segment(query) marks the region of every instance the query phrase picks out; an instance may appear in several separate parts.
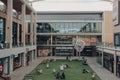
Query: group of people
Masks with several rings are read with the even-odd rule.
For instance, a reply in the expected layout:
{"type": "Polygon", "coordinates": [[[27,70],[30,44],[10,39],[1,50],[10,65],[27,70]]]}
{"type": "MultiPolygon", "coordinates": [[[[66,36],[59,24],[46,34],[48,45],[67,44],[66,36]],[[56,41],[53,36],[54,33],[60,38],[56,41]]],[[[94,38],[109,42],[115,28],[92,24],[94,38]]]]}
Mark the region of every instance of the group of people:
{"type": "Polygon", "coordinates": [[[56,79],[58,80],[63,79],[61,80],[65,80],[65,76],[64,72],[60,73],[59,71],[56,75],[56,79]]]}

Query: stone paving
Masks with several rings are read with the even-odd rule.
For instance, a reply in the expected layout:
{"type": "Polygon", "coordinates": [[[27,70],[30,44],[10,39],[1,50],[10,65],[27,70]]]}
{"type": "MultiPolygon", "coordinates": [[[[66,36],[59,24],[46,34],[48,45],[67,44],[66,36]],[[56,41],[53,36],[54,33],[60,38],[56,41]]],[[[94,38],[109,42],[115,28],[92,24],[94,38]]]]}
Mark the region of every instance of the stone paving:
{"type": "Polygon", "coordinates": [[[39,64],[44,60],[42,59],[44,58],[40,57],[39,58],[29,63],[29,66],[22,67],[14,71],[11,75],[11,80],[23,80],[24,76],[29,73],[39,64]]]}
{"type": "MultiPolygon", "coordinates": [[[[96,61],[96,57],[87,57],[88,64],[90,65],[90,66],[97,74],[101,79],[102,80],[120,80],[120,78],[116,77],[114,74],[102,67],[100,66],[102,65],[97,64],[96,61]]],[[[29,64],[29,66],[22,67],[14,71],[11,75],[11,80],[23,80],[24,76],[32,71],[37,65],[41,63],[42,60],[43,62],[43,58],[41,57],[39,57],[39,58],[33,61],[29,64]]],[[[53,57],[51,58],[58,59],[65,59],[65,57],[53,57]]],[[[74,59],[79,57],[73,57],[74,59]]]]}

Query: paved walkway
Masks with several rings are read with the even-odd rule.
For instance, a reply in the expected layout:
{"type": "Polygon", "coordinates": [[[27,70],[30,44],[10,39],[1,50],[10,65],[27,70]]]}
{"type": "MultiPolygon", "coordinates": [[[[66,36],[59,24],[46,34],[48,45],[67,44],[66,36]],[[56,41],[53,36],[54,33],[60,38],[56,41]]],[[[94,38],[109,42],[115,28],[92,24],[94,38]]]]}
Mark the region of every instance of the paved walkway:
{"type": "Polygon", "coordinates": [[[22,67],[14,71],[11,75],[11,80],[23,80],[24,76],[29,73],[36,67],[37,67],[37,65],[41,63],[42,60],[43,62],[43,58],[41,57],[39,57],[39,58],[35,60],[30,63],[29,62],[29,66],[22,67]]]}
{"type": "MultiPolygon", "coordinates": [[[[113,74],[104,68],[100,67],[102,66],[96,63],[96,57],[87,57],[88,62],[90,66],[98,75],[102,80],[120,80],[120,78],[117,77],[113,74]]],[[[21,80],[25,77],[23,76],[29,73],[39,64],[40,64],[43,59],[42,57],[39,58],[30,63],[29,66],[23,67],[19,69],[14,71],[11,75],[12,80],[21,80]]],[[[65,57],[64,57],[52,57],[56,59],[62,59],[60,58],[65,59],[65,57]]],[[[78,57],[73,57],[76,58],[78,57]]]]}
{"type": "Polygon", "coordinates": [[[97,74],[101,79],[102,80],[120,80],[120,78],[117,77],[112,73],[106,69],[102,67],[102,66],[97,63],[96,62],[96,57],[87,57],[88,63],[90,66],[97,74]]]}

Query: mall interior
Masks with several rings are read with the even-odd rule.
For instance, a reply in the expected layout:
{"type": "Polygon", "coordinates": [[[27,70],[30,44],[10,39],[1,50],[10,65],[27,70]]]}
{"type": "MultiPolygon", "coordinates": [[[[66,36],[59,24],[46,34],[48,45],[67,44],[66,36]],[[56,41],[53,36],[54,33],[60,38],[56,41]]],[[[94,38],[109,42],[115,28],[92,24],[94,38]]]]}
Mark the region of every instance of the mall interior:
{"type": "Polygon", "coordinates": [[[82,40],[85,42],[85,46],[81,53],[81,56],[91,56],[89,57],[96,56],[97,58],[97,63],[101,65],[101,66],[109,71],[113,74],[117,76],[118,76],[118,71],[120,71],[120,68],[118,67],[120,64],[120,20],[119,11],[120,7],[119,0],[115,0],[113,3],[113,10],[111,11],[65,11],[67,12],[61,11],[37,11],[33,8],[31,4],[28,4],[29,0],[0,0],[0,75],[9,75],[16,70],[20,68],[25,66],[29,66],[29,63],[40,57],[47,56],[71,56],[75,57],[79,56],[79,55],[78,51],[74,48],[75,44],[78,39],[82,40]],[[116,4],[117,6],[119,8],[116,8],[116,4]]]}

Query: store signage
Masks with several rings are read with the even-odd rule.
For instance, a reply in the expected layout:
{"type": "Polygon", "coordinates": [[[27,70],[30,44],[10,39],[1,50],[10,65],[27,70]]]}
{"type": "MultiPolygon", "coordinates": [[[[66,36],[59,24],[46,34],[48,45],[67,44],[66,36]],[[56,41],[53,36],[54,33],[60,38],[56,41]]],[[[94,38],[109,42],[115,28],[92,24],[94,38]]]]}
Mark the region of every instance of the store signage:
{"type": "Polygon", "coordinates": [[[119,25],[120,17],[119,19],[120,14],[119,16],[120,13],[119,10],[120,12],[119,7],[120,7],[119,4],[119,0],[115,0],[113,3],[113,24],[114,26],[119,25]]]}

